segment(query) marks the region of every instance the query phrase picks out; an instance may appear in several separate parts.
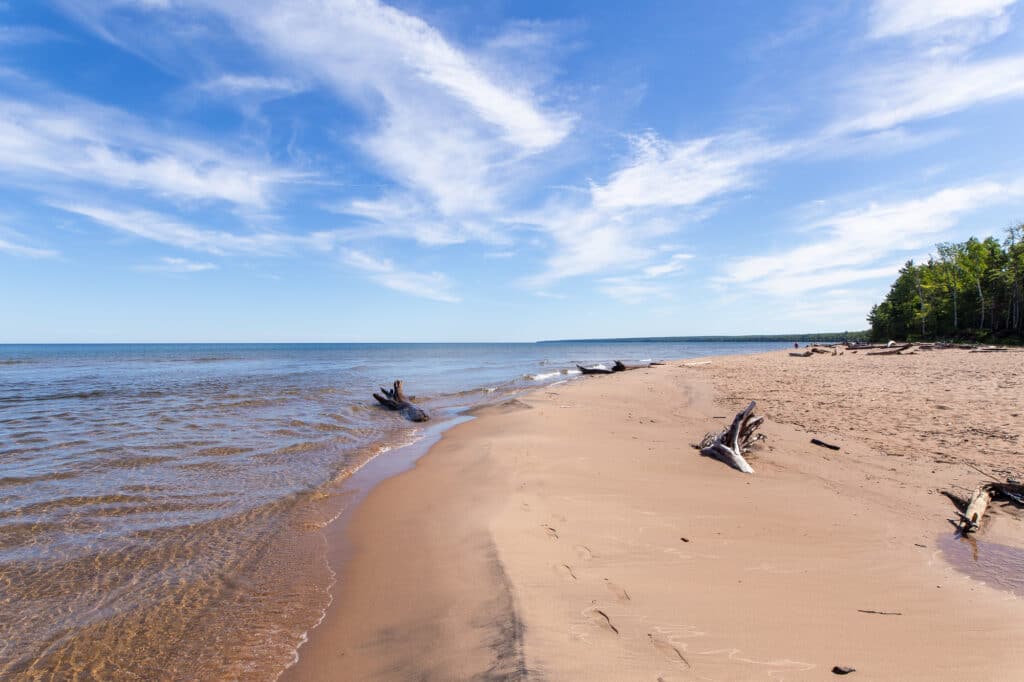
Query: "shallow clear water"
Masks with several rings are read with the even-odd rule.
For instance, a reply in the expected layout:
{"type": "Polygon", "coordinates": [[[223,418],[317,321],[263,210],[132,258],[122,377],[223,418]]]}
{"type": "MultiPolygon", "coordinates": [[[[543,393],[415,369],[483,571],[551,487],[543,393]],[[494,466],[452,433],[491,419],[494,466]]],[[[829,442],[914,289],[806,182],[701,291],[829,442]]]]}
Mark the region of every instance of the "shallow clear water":
{"type": "Polygon", "coordinates": [[[958,532],[940,535],[938,545],[945,559],[955,568],[973,579],[997,589],[1009,592],[1019,597],[1024,597],[1024,549],[987,541],[972,535],[963,535],[958,532]]]}
{"type": "Polygon", "coordinates": [[[375,406],[370,395],[379,386],[401,377],[409,394],[440,421],[463,409],[526,388],[569,378],[576,363],[648,360],[765,351],[787,345],[778,343],[591,343],[537,344],[433,344],[0,346],[0,677],[139,679],[234,677],[273,679],[294,656],[295,648],[326,607],[333,575],[325,560],[322,529],[345,505],[338,483],[370,457],[418,436],[417,427],[375,406]]]}

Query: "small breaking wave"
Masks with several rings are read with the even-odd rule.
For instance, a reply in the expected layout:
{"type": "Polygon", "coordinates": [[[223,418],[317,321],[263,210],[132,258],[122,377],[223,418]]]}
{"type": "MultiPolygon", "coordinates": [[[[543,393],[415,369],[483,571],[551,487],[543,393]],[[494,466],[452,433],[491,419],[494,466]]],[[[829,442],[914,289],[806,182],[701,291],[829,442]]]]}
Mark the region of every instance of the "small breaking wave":
{"type": "Polygon", "coordinates": [[[580,374],[579,369],[562,369],[560,370],[551,372],[528,374],[523,375],[523,378],[530,381],[544,381],[556,377],[569,375],[580,374]]]}

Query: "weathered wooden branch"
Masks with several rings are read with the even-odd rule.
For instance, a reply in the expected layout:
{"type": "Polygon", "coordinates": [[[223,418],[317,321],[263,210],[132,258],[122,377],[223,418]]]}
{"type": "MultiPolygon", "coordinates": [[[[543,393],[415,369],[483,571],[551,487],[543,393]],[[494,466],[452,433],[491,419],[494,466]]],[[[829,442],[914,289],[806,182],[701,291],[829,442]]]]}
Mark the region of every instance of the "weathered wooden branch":
{"type": "MultiPolygon", "coordinates": [[[[1018,506],[1024,507],[1024,485],[1014,482],[990,482],[978,486],[974,491],[964,510],[956,512],[960,518],[959,527],[962,533],[970,533],[978,529],[991,501],[1000,499],[1012,502],[1018,506]]],[[[952,499],[952,495],[946,494],[952,499]]]]}
{"type": "Polygon", "coordinates": [[[866,353],[866,355],[872,356],[879,355],[897,355],[909,349],[914,344],[907,344],[900,346],[896,346],[883,350],[866,353]]]}
{"type": "Polygon", "coordinates": [[[961,515],[961,531],[965,533],[974,531],[980,527],[980,522],[991,500],[991,493],[986,486],[979,486],[973,493],[965,511],[961,515]]]}
{"type": "Polygon", "coordinates": [[[811,357],[812,354],[810,350],[802,352],[790,352],[789,355],[795,357],[811,357]]]}
{"type": "Polygon", "coordinates": [[[416,422],[421,422],[428,421],[429,417],[426,412],[409,401],[404,394],[402,390],[402,380],[396,380],[393,385],[393,389],[381,388],[381,394],[375,393],[372,396],[382,405],[391,410],[402,412],[407,419],[416,422]]]}
{"type": "Polygon", "coordinates": [[[764,439],[764,434],[754,434],[764,421],[764,416],[756,417],[752,414],[757,401],[752,401],[747,407],[736,415],[731,425],[717,434],[713,433],[707,433],[698,447],[703,455],[717,458],[744,473],[751,474],[755,472],[743,456],[755,442],[764,439]]]}

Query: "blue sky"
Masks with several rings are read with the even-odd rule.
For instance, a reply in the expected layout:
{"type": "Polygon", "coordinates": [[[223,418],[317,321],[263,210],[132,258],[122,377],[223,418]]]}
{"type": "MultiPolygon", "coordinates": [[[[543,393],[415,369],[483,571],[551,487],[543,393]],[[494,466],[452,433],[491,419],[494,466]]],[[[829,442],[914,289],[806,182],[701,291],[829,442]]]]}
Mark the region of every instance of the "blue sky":
{"type": "Polygon", "coordinates": [[[110,0],[51,2],[0,1],[0,342],[200,341],[479,341],[860,329],[904,260],[924,257],[937,241],[995,234],[1024,217],[1024,2],[1008,0],[885,0],[825,3],[380,2],[339,0],[110,0]]]}

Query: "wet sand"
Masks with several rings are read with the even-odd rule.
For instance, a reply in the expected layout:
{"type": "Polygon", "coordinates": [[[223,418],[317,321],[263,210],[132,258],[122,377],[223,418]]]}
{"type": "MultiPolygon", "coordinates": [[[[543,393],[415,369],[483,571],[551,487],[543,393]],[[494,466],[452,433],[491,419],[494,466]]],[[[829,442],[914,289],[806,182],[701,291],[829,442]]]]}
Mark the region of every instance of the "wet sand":
{"type": "Polygon", "coordinates": [[[999,476],[1021,472],[1024,420],[1016,411],[1024,394],[1024,354],[975,354],[946,350],[908,356],[870,357],[860,354],[790,358],[786,352],[685,362],[552,386],[487,411],[448,432],[414,468],[377,486],[346,523],[327,529],[341,573],[328,614],[282,679],[771,679],[823,679],[834,665],[854,666],[856,679],[1013,679],[1024,656],[1024,607],[1014,580],[983,582],[1001,560],[1013,565],[1024,545],[1022,514],[995,506],[970,553],[952,535],[953,504],[938,491],[966,494],[985,478],[975,467],[999,476]],[[757,473],[749,477],[701,455],[689,445],[726,422],[752,398],[766,417],[767,442],[750,461],[757,473]],[[838,453],[810,444],[811,436],[842,446],[838,453]],[[946,554],[975,574],[974,579],[950,565],[946,554]]]}

